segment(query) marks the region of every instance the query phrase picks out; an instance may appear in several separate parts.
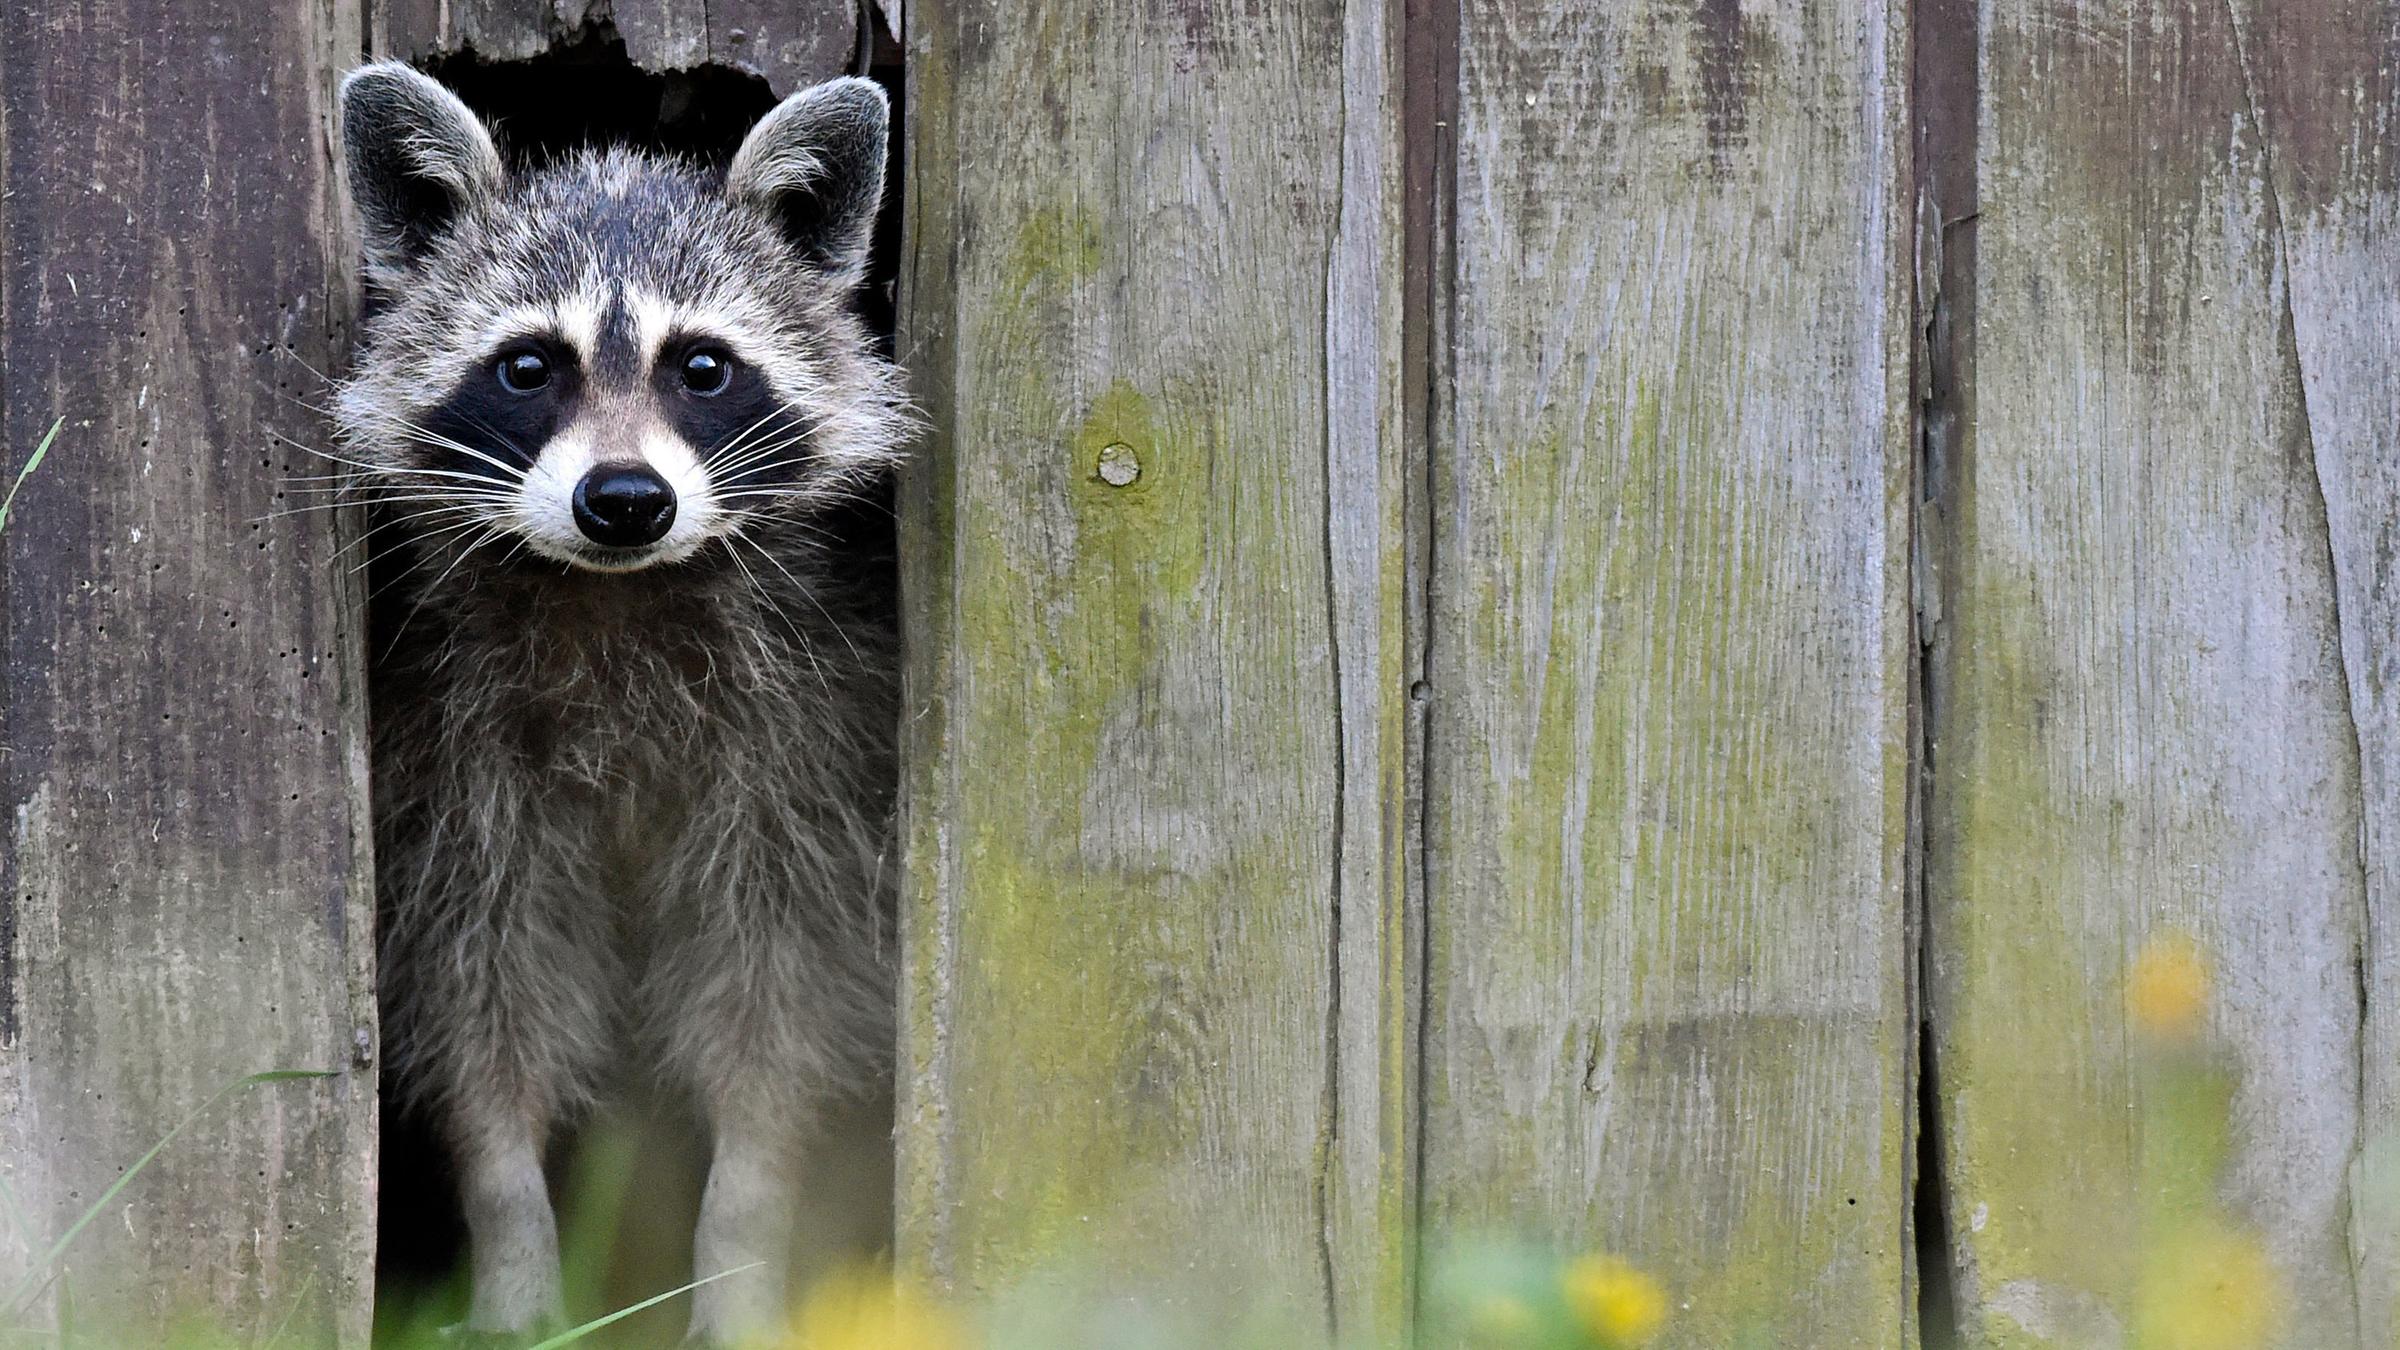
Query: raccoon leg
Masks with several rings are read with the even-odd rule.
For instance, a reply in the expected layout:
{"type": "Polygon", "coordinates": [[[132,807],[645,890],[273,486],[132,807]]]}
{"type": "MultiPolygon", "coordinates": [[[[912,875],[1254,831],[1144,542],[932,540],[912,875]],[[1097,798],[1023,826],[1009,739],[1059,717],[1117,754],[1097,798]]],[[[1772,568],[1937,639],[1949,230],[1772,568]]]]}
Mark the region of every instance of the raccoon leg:
{"type": "Polygon", "coordinates": [[[735,1105],[727,1102],[712,1112],[713,1153],[694,1236],[695,1278],[740,1271],[695,1290],[689,1342],[711,1347],[743,1345],[767,1336],[778,1328],[785,1313],[787,1268],[794,1234],[796,1165],[800,1140],[790,1121],[763,1103],[735,1105]]]}
{"type": "Polygon", "coordinates": [[[395,994],[408,1031],[408,1078],[438,1116],[451,1153],[468,1230],[472,1293],[466,1333],[518,1337],[563,1321],[556,1223],[543,1169],[543,1152],[554,1127],[589,1102],[612,1042],[609,991],[621,982],[605,944],[606,924],[574,924],[571,905],[553,885],[520,883],[489,888],[507,893],[507,904],[423,906],[395,919],[435,917],[444,923],[395,924],[395,994]]]}
{"type": "Polygon", "coordinates": [[[564,1315],[556,1223],[543,1169],[540,1133],[523,1122],[477,1121],[459,1151],[462,1202],[470,1239],[472,1294],[466,1329],[472,1335],[520,1335],[563,1325],[564,1315]]]}

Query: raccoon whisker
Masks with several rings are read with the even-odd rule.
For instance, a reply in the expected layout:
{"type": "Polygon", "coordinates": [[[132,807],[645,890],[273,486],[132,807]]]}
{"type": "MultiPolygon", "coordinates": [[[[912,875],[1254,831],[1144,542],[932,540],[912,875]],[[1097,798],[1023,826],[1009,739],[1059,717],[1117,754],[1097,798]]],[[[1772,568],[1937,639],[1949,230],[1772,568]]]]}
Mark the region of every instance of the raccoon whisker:
{"type": "Polygon", "coordinates": [[[742,494],[756,501],[763,500],[763,504],[728,506],[729,513],[744,521],[772,522],[785,529],[793,530],[812,542],[837,548],[843,543],[839,535],[809,520],[806,513],[815,503],[803,488],[778,492],[759,492],[742,494]]]}
{"type": "Polygon", "coordinates": [[[406,429],[403,433],[407,438],[418,443],[455,451],[486,463],[506,474],[513,480],[521,480],[526,470],[478,448],[420,429],[406,429]]]}
{"type": "Polygon", "coordinates": [[[312,513],[333,511],[365,504],[357,501],[342,500],[308,503],[282,508],[250,519],[247,523],[260,524],[312,513]]]}
{"type": "Polygon", "coordinates": [[[741,441],[719,447],[704,459],[704,466],[716,473],[733,473],[756,461],[811,439],[818,429],[814,423],[796,428],[780,428],[757,441],[741,441]]]}
{"type": "MultiPolygon", "coordinates": [[[[405,498],[405,502],[426,503],[407,510],[398,509],[402,503],[392,503],[394,519],[402,522],[456,513],[476,514],[494,518],[508,515],[508,505],[500,503],[462,503],[434,497],[405,498]]],[[[365,503],[329,502],[307,504],[275,512],[255,519],[252,523],[260,523],[312,513],[326,512],[359,506],[365,503]]],[[[378,520],[372,528],[380,529],[386,522],[378,520]]]]}
{"type": "Polygon", "coordinates": [[[799,521],[805,512],[825,503],[810,487],[798,485],[771,488],[749,487],[715,494],[716,500],[726,503],[754,503],[747,506],[735,506],[730,509],[754,512],[765,518],[799,521]]]}
{"type": "Polygon", "coordinates": [[[792,622],[788,614],[742,559],[739,550],[731,546],[734,542],[747,543],[762,556],[772,560],[771,552],[747,536],[740,528],[736,527],[727,533],[728,545],[727,556],[732,560],[764,603],[774,612],[786,632],[797,640],[801,653],[808,661],[812,671],[829,699],[835,696],[820,659],[803,631],[792,622]]]}
{"type": "Polygon", "coordinates": [[[272,429],[267,429],[269,436],[305,453],[333,462],[371,470],[380,467],[366,461],[348,458],[319,448],[272,429]]]}
{"type": "MultiPolygon", "coordinates": [[[[296,476],[285,481],[315,481],[327,479],[356,479],[367,476],[382,477],[437,477],[465,482],[473,485],[492,486],[492,478],[485,474],[427,467],[379,464],[333,454],[274,432],[269,432],[290,446],[322,459],[358,470],[357,474],[339,474],[296,476]]],[[[498,461],[490,461],[510,476],[511,483],[521,478],[524,471],[498,461]]],[[[448,442],[433,442],[450,449],[448,442]]],[[[480,453],[466,447],[469,453],[480,453]]]]}
{"type": "Polygon", "coordinates": [[[813,495],[809,488],[794,485],[765,487],[759,486],[742,486],[716,492],[715,497],[719,500],[756,499],[791,500],[812,499],[813,495]]]}
{"type": "Polygon", "coordinates": [[[463,470],[422,467],[392,467],[376,470],[373,476],[407,480],[417,478],[439,479],[466,483],[471,489],[485,489],[501,491],[513,491],[518,481],[514,478],[496,481],[491,475],[463,470]]]}
{"type": "Polygon", "coordinates": [[[274,397],[293,404],[328,420],[338,420],[340,413],[330,406],[313,403],[294,394],[287,390],[274,387],[262,378],[256,378],[253,382],[258,389],[274,397]]]}
{"type": "Polygon", "coordinates": [[[333,378],[298,355],[297,351],[286,344],[282,349],[282,355],[302,368],[330,387],[335,383],[333,378]]]}
{"type": "Polygon", "coordinates": [[[322,496],[327,495],[345,495],[360,501],[386,500],[396,493],[430,493],[511,501],[517,494],[513,490],[491,486],[455,486],[437,482],[417,482],[404,479],[386,483],[351,478],[344,482],[290,486],[281,490],[286,495],[322,496]]]}
{"type": "Polygon", "coordinates": [[[349,542],[342,545],[331,557],[338,562],[344,554],[361,547],[376,536],[392,529],[421,522],[428,519],[461,512],[479,512],[480,508],[458,506],[432,508],[405,513],[371,526],[349,542]]]}
{"type": "Polygon", "coordinates": [[[330,483],[349,484],[356,483],[361,475],[356,472],[298,475],[288,475],[280,481],[286,483],[330,483]]]}
{"type": "MultiPolygon", "coordinates": [[[[799,515],[775,511],[767,506],[729,507],[728,512],[738,526],[773,524],[776,528],[794,531],[809,542],[830,548],[838,548],[842,542],[839,537],[811,523],[799,515]]],[[[796,495],[786,500],[798,500],[796,495]]]]}
{"type": "Polygon", "coordinates": [[[807,454],[791,455],[781,453],[789,446],[777,446],[756,458],[726,466],[706,466],[713,480],[730,484],[755,483],[766,475],[782,470],[791,470],[806,467],[810,458],[807,454]]]}
{"type": "Polygon", "coordinates": [[[732,492],[772,492],[775,496],[785,492],[796,492],[800,489],[790,483],[769,483],[754,477],[758,473],[774,473],[780,468],[798,468],[807,462],[802,459],[792,459],[774,464],[765,464],[736,475],[725,483],[725,491],[719,495],[728,495],[732,492]]]}
{"type": "Polygon", "coordinates": [[[741,455],[751,442],[751,437],[768,421],[779,414],[770,413],[767,418],[755,423],[722,442],[708,448],[700,458],[704,467],[715,469],[741,455]]]}
{"type": "MultiPolygon", "coordinates": [[[[507,532],[505,521],[492,524],[464,545],[446,568],[428,585],[394,632],[394,650],[409,626],[431,596],[439,592],[443,583],[475,550],[499,538],[507,532]]],[[[400,575],[404,577],[418,569],[413,567],[400,575]]],[[[429,554],[429,559],[439,555],[429,554]]]]}
{"type": "MultiPolygon", "coordinates": [[[[394,497],[353,498],[303,503],[282,508],[251,519],[250,523],[260,523],[315,512],[323,512],[377,504],[395,504],[409,502],[432,502],[449,503],[458,502],[459,493],[440,493],[436,494],[416,494],[394,497]]],[[[494,499],[488,503],[472,505],[458,503],[458,509],[485,509],[510,505],[506,499],[494,499]]]]}
{"type": "MultiPolygon", "coordinates": [[[[404,438],[420,443],[485,458],[503,470],[515,474],[521,474],[522,470],[490,457],[484,451],[424,426],[404,416],[393,416],[392,421],[404,438]]],[[[478,419],[472,419],[478,428],[491,435],[511,451],[521,453],[520,449],[508,438],[478,419]]]]}
{"type": "Polygon", "coordinates": [[[751,436],[778,419],[800,411],[788,404],[778,404],[773,410],[717,446],[711,448],[703,458],[704,466],[715,468],[718,457],[731,454],[740,449],[751,436]]]}
{"type": "MultiPolygon", "coordinates": [[[[476,515],[464,520],[429,531],[422,538],[421,542],[430,543],[445,540],[471,529],[492,524],[492,517],[476,515]]],[[[369,595],[369,602],[379,597],[390,588],[438,558],[438,554],[429,552],[426,556],[386,582],[369,595]]],[[[352,575],[371,566],[376,559],[369,557],[350,568],[352,575]]]]}
{"type": "Polygon", "coordinates": [[[757,447],[756,451],[736,461],[706,465],[712,475],[722,478],[732,478],[766,471],[773,467],[781,467],[805,463],[810,457],[807,451],[797,455],[783,453],[802,443],[807,438],[788,438],[774,443],[757,447]]]}
{"type": "Polygon", "coordinates": [[[726,482],[736,482],[786,468],[798,467],[808,462],[807,454],[794,455],[786,453],[794,443],[788,442],[760,447],[758,452],[734,462],[704,466],[714,480],[726,482]]]}
{"type": "Polygon", "coordinates": [[[435,482],[414,481],[420,478],[456,481],[466,486],[450,490],[463,493],[480,492],[509,493],[514,488],[497,483],[489,475],[448,470],[369,466],[355,472],[323,475],[295,475],[281,481],[298,486],[284,488],[288,492],[308,492],[345,491],[372,492],[400,488],[426,488],[438,486],[435,482]],[[395,480],[387,484],[377,480],[395,480]]]}
{"type": "Polygon", "coordinates": [[[787,444],[798,444],[816,434],[817,423],[799,423],[799,425],[779,425],[754,440],[749,437],[739,437],[708,452],[708,467],[713,468],[726,468],[763,454],[771,454],[787,444]]]}
{"type": "Polygon", "coordinates": [[[896,513],[890,503],[857,487],[845,487],[835,484],[811,485],[812,500],[827,506],[846,505],[872,508],[885,517],[893,517],[896,513]]]}
{"type": "Polygon", "coordinates": [[[462,414],[477,429],[508,452],[529,463],[532,458],[513,438],[480,417],[462,410],[462,414]]]}
{"type": "Polygon", "coordinates": [[[750,540],[763,557],[781,571],[794,588],[815,608],[849,650],[854,660],[863,666],[865,659],[847,632],[817,597],[813,589],[803,583],[770,551],[750,540]]]}

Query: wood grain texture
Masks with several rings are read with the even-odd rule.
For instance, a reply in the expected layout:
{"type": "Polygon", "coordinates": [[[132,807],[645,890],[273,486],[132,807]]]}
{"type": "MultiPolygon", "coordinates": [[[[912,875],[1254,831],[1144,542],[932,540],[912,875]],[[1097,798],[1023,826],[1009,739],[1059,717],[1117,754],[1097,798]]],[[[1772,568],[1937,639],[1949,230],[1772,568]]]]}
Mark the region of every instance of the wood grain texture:
{"type": "Polygon", "coordinates": [[[360,13],[345,0],[96,0],[0,9],[0,351],[0,458],[12,473],[55,417],[65,425],[1,537],[0,794],[9,842],[0,853],[0,1177],[14,1206],[0,1214],[0,1294],[126,1167],[219,1088],[261,1069],[337,1070],[337,1079],[254,1087],[205,1114],[80,1235],[47,1280],[32,1319],[69,1318],[101,1344],[149,1344],[170,1319],[206,1315],[246,1341],[282,1325],[294,1343],[364,1345],[370,1292],[374,1138],[372,941],[359,646],[327,516],[276,517],[292,477],[321,471],[275,435],[321,444],[325,432],[295,398],[315,398],[347,335],[354,246],[335,201],[330,140],[332,80],[360,44],[360,13]]]}
{"type": "Polygon", "coordinates": [[[861,9],[855,0],[378,0],[372,5],[373,50],[415,62],[470,51],[488,60],[524,60],[592,32],[612,33],[623,41],[632,63],[651,72],[671,72],[714,62],[760,75],[779,97],[849,69],[860,46],[861,9]]]}
{"type": "MultiPolygon", "coordinates": [[[[2393,571],[2400,546],[2400,157],[2400,6],[2350,0],[2311,7],[2251,4],[2238,12],[2247,122],[2262,139],[2268,218],[2286,275],[2286,339],[2326,517],[2339,633],[2359,775],[2364,884],[2355,990],[2310,990],[2317,1017],[2337,1028],[2360,1015],[2356,1087],[2361,1156],[2347,1199],[2347,1254],[2357,1285],[2359,1343],[2384,1350],[2400,1346],[2400,695],[2400,591],[2393,571]]],[[[2324,1105],[2329,1113],[2345,1104],[2338,1093],[2324,1105]]]]}
{"type": "MultiPolygon", "coordinates": [[[[1940,628],[1935,639],[1929,954],[1949,1216],[1967,1344],[2084,1346],[2133,1333],[2143,1250],[2217,1205],[2262,1240],[2290,1295],[2282,1345],[2357,1345],[2351,1173],[2365,1108],[2390,1116],[2390,966],[2360,960],[2369,899],[2390,924],[2385,829],[2360,799],[2360,743],[2371,745],[2373,791],[2386,796],[2391,717],[2377,707],[2391,616],[2376,629],[2375,538],[2390,529],[2392,210],[2388,7],[2177,3],[2130,11],[2007,0],[1983,8],[1971,339],[1944,497],[1940,628]],[[2192,940],[2215,972],[2205,1052],[2233,1076],[2227,1157],[2184,1199],[2154,1183],[2192,1143],[2162,1100],[2161,1052],[2127,1026],[2125,970],[2147,943],[2192,940]],[[2362,1001],[2381,1030],[2361,1040],[2362,1001]]],[[[2391,1346],[2387,1292],[2365,1344],[2391,1346]]]]}
{"type": "Polygon", "coordinates": [[[900,1200],[903,1260],[960,1289],[984,1291],[1060,1258],[1150,1274],[1211,1303],[1237,1278],[1306,1323],[1332,1315],[1354,1330],[1397,1315],[1405,1297],[1407,1035],[1403,453],[1397,427],[1398,172],[1391,18],[1381,6],[1310,0],[1154,9],[1051,0],[912,7],[909,297],[902,343],[931,423],[928,454],[905,489],[912,674],[900,1200]]]}
{"type": "Polygon", "coordinates": [[[1909,781],[1907,53],[1904,10],[1872,0],[1802,7],[1470,0],[1462,9],[1449,371],[1434,455],[1424,1200],[1430,1240],[1496,1225],[1619,1250],[1670,1281],[1672,1345],[1895,1346],[1907,1343],[1910,1018],[1905,877],[1909,781]]]}

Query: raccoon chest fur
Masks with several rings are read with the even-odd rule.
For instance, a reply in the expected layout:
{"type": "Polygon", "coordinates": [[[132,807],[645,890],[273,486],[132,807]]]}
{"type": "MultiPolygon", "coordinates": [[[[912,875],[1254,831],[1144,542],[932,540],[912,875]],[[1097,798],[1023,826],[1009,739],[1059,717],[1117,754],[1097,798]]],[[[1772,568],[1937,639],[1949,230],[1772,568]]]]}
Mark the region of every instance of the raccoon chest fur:
{"type": "Polygon", "coordinates": [[[429,655],[433,675],[420,695],[448,753],[499,778],[487,791],[527,796],[528,818],[591,851],[593,879],[620,906],[677,905],[716,883],[673,873],[674,858],[707,849],[778,848],[815,856],[829,886],[845,870],[871,868],[879,859],[891,777],[889,625],[857,611],[841,624],[823,595],[808,596],[804,610],[819,621],[805,628],[730,576],[699,574],[667,583],[553,574],[537,576],[452,616],[452,627],[429,655]]]}
{"type": "Polygon", "coordinates": [[[895,635],[876,607],[829,584],[805,596],[764,593],[738,574],[693,568],[670,579],[563,576],[554,569],[485,579],[475,592],[434,594],[378,672],[377,788],[389,1026],[403,1063],[454,1063],[464,1042],[504,1053],[564,1045],[572,1064],[527,1065],[508,1076],[564,1090],[544,1111],[573,1110],[637,1061],[644,1077],[700,1092],[756,1039],[764,1060],[813,1070],[805,1077],[859,1081],[882,1071],[893,945],[889,864],[895,635]],[[492,1018],[555,1021],[542,1035],[490,1035],[451,1025],[458,993],[471,990],[492,1018]],[[700,997],[725,999],[715,1016],[688,1016],[700,997]],[[458,966],[522,966],[452,979],[458,966]]]}

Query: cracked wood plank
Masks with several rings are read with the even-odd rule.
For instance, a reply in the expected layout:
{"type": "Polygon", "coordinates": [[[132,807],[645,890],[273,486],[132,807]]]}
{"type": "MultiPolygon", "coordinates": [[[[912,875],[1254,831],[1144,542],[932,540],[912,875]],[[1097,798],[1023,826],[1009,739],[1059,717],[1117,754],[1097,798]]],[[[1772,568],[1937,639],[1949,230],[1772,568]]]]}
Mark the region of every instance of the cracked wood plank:
{"type": "MultiPolygon", "coordinates": [[[[2008,0],[1983,8],[1971,339],[1948,457],[1941,628],[1935,647],[1928,918],[1945,1196],[1967,1345],[2088,1346],[2134,1335],[2143,1249],[2162,1231],[2193,1232],[2213,1205],[2259,1237],[2290,1293],[2282,1346],[2359,1345],[2350,1248],[2352,1161],[2360,1144],[2362,1067],[2392,1060],[2361,1038],[2360,946],[2369,885],[2360,863],[2360,739],[2343,679],[2375,651],[2366,569],[2391,511],[2391,279],[2391,100],[2388,8],[2189,0],[2139,14],[2008,0]],[[2196,942],[2215,972],[2207,1052],[2237,1077],[2221,1165],[2187,1128],[2217,1111],[2167,1112],[2161,1054],[2127,1026],[2124,973],[2138,950],[2178,934],[2196,942]],[[2327,350],[2373,328],[2363,354],[2327,350]]],[[[2369,699],[2370,742],[2387,755],[2391,722],[2369,699]]],[[[2389,1068],[2363,1073],[2387,1098],[2389,1068]]]]}
{"type": "Polygon", "coordinates": [[[1094,0],[965,0],[910,8],[910,253],[902,346],[931,424],[925,461],[903,490],[911,663],[899,1223],[903,1262],[963,1291],[988,1292],[1058,1259],[1161,1280],[1165,1291],[1220,1310],[1228,1287],[1301,1324],[1391,1325],[1405,1303],[1408,871],[1400,835],[1405,735],[1403,453],[1397,427],[1397,104],[1387,6],[1322,0],[1131,9],[1094,0]]]}
{"type": "Polygon", "coordinates": [[[2377,1347],[2400,1346],[2400,693],[2400,458],[2400,65],[2400,9],[2385,3],[2345,2],[2303,6],[2255,4],[2239,12],[2250,118],[2260,132],[2285,278],[2289,352],[2326,513],[2337,621],[2358,758],[2364,885],[2355,991],[2322,990],[2324,1004],[2341,1012],[2345,993],[2354,993],[2363,1016],[2356,1059],[2361,1161],[2351,1174],[2348,1257],[2358,1285],[2360,1343],[2377,1347]]]}
{"type": "Polygon", "coordinates": [[[373,0],[371,19],[374,51],[421,64],[446,55],[469,51],[486,60],[525,60],[592,33],[608,33],[622,39],[633,64],[653,73],[675,72],[714,62],[764,77],[778,97],[850,69],[860,48],[861,7],[853,0],[373,0]]]}
{"type": "Polygon", "coordinates": [[[1667,1344],[1854,1347],[1907,1345],[1911,1034],[1906,878],[1912,664],[1907,542],[1910,445],[1905,11],[1877,0],[1800,7],[1470,0],[1461,13],[1451,371],[1434,451],[1424,1204],[1432,1234],[1533,1225],[1569,1243],[1613,1247],[1669,1279],[1677,1308],[1667,1344]]]}
{"type": "Polygon", "coordinates": [[[0,461],[14,470],[55,416],[66,419],[45,465],[25,484],[0,545],[0,820],[0,1247],[0,1323],[22,1271],[128,1166],[219,1089],[263,1069],[337,1070],[338,1079],[252,1087],[203,1114],[48,1267],[29,1332],[69,1306],[82,1344],[157,1344],[168,1325],[199,1316],[246,1345],[281,1327],[294,1344],[365,1346],[368,1331],[376,1139],[362,656],[334,527],[322,512],[278,517],[290,479],[322,468],[276,435],[322,446],[327,432],[296,400],[315,400],[348,335],[353,248],[335,194],[330,132],[332,80],[358,49],[360,13],[348,0],[96,0],[0,10],[0,461]]]}

